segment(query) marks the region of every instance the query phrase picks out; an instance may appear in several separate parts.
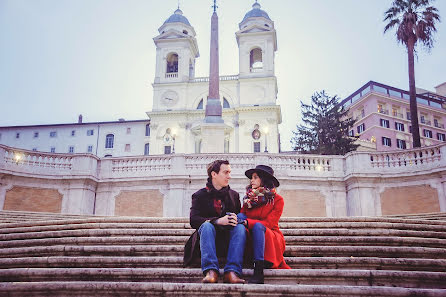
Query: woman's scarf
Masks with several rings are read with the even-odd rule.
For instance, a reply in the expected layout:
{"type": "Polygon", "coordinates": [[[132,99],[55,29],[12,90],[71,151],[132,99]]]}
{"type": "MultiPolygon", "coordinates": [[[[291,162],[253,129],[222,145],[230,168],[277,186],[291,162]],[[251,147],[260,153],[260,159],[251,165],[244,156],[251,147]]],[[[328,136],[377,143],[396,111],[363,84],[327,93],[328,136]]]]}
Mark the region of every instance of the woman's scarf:
{"type": "Polygon", "coordinates": [[[248,185],[245,197],[243,198],[243,202],[247,207],[248,208],[253,208],[261,206],[267,204],[274,204],[274,200],[276,193],[276,189],[274,188],[259,187],[255,189],[248,185]]]}

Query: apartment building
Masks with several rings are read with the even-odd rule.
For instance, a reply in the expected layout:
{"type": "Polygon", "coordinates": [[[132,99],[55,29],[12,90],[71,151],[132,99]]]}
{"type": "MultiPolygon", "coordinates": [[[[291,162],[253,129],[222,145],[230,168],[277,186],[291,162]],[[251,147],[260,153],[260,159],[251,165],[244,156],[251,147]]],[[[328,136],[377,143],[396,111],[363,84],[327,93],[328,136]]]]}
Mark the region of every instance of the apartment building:
{"type": "MultiPolygon", "coordinates": [[[[409,102],[409,91],[404,90],[372,81],[370,81],[340,103],[349,111],[349,116],[356,120],[353,129],[349,131],[349,136],[355,136],[364,141],[368,141],[376,144],[376,151],[401,150],[412,148],[412,132],[409,102]]],[[[436,87],[436,92],[431,92],[421,89],[417,89],[417,96],[418,112],[421,141],[421,146],[428,146],[437,144],[446,141],[446,131],[445,127],[446,119],[446,82],[436,87]]]]}

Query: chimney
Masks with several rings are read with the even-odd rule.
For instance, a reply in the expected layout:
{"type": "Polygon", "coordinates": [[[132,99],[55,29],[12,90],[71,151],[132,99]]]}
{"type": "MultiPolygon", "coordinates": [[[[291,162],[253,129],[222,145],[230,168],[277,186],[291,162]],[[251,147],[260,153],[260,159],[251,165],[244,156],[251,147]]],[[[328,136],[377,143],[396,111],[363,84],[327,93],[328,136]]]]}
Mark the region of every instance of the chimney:
{"type": "Polygon", "coordinates": [[[78,122],[80,125],[83,121],[83,117],[81,113],[78,118],[78,122]]]}
{"type": "Polygon", "coordinates": [[[442,96],[446,96],[446,82],[443,83],[435,87],[436,91],[437,94],[442,96]]]}

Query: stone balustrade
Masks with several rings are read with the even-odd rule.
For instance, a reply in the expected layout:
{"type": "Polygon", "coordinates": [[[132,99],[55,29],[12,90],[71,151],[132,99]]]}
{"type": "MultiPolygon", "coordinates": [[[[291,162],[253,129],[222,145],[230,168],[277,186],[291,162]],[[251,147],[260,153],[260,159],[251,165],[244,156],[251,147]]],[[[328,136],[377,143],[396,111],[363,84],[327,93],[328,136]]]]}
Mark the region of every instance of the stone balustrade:
{"type": "MultiPolygon", "coordinates": [[[[216,159],[226,159],[230,161],[232,169],[231,187],[242,194],[248,182],[244,174],[245,170],[252,168],[259,164],[265,164],[274,168],[276,175],[281,182],[280,192],[298,206],[301,202],[311,208],[320,208],[312,215],[325,215],[329,216],[399,214],[398,208],[386,203],[390,199],[411,200],[406,213],[414,212],[411,205],[433,205],[428,211],[446,211],[446,144],[409,150],[386,152],[351,152],[344,156],[329,156],[288,153],[274,154],[267,153],[247,154],[179,154],[125,157],[109,157],[99,158],[90,154],[59,154],[28,151],[0,145],[0,211],[3,207],[8,191],[28,189],[56,189],[63,197],[61,211],[65,213],[114,215],[119,204],[123,210],[120,214],[131,215],[123,205],[127,203],[135,203],[136,196],[140,197],[140,203],[148,203],[148,197],[161,197],[157,207],[164,216],[187,216],[190,205],[190,195],[204,185],[207,175],[206,171],[207,165],[216,159]],[[118,198],[125,202],[116,204],[118,198]]],[[[288,214],[295,216],[305,211],[297,207],[288,214]]],[[[39,192],[33,196],[43,195],[39,192]]]]}

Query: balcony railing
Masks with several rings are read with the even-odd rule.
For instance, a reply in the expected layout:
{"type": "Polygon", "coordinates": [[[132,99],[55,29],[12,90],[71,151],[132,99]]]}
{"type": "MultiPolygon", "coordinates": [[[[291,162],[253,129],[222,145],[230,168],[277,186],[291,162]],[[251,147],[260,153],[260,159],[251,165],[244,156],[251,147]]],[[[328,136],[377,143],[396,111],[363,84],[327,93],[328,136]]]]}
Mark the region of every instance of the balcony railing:
{"type": "Polygon", "coordinates": [[[404,117],[402,113],[394,112],[391,114],[395,117],[401,118],[405,118],[404,117]]]}
{"type": "Polygon", "coordinates": [[[172,73],[166,73],[165,78],[178,78],[178,72],[174,72],[172,73]]]}
{"type": "MultiPolygon", "coordinates": [[[[224,76],[220,76],[219,79],[221,81],[239,80],[239,76],[237,75],[226,75],[224,76]]],[[[198,77],[196,78],[191,79],[188,81],[192,83],[209,82],[209,77],[198,77]]]]}
{"type": "Polygon", "coordinates": [[[389,110],[382,109],[378,109],[378,112],[382,114],[389,115],[389,110]]]}
{"type": "Polygon", "coordinates": [[[95,180],[108,182],[138,179],[165,179],[173,176],[177,178],[187,178],[191,176],[202,176],[205,180],[207,164],[216,159],[226,159],[231,162],[234,178],[244,178],[244,173],[247,168],[252,168],[259,164],[267,164],[273,167],[279,178],[288,178],[301,177],[326,180],[327,178],[342,179],[353,174],[370,174],[379,176],[389,170],[394,174],[406,174],[410,172],[426,170],[430,172],[435,168],[439,170],[446,170],[446,160],[444,156],[446,151],[446,144],[402,151],[382,152],[352,152],[344,156],[329,156],[296,154],[292,153],[272,154],[265,153],[255,154],[250,153],[242,154],[178,154],[124,157],[99,158],[90,154],[55,154],[26,151],[0,145],[0,174],[18,175],[55,178],[60,177],[65,179],[87,177],[95,180]]]}
{"type": "Polygon", "coordinates": [[[421,124],[427,125],[431,126],[432,125],[430,120],[426,120],[423,118],[421,118],[420,121],[421,124]]]}
{"type": "Polygon", "coordinates": [[[444,129],[445,126],[443,126],[445,125],[437,122],[434,122],[434,126],[438,128],[444,129]]]}

